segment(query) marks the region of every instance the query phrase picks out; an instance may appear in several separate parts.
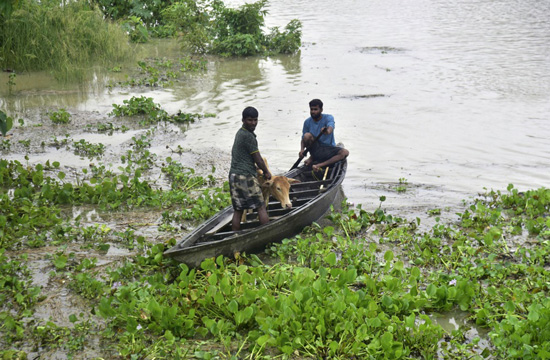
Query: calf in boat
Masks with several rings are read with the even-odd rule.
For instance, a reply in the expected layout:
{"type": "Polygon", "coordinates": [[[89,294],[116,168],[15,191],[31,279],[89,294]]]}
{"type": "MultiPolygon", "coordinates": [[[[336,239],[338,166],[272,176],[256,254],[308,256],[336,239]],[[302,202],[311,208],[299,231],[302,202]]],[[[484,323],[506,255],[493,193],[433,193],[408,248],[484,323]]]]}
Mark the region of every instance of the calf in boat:
{"type": "MultiPolygon", "coordinates": [[[[261,169],[257,169],[258,180],[262,189],[262,194],[267,208],[269,204],[270,195],[271,196],[280,203],[283,209],[292,209],[292,204],[289,196],[290,184],[299,183],[299,180],[282,176],[278,176],[272,175],[271,180],[266,180],[263,175],[263,171],[261,169]]],[[[247,214],[252,212],[251,208],[248,211],[244,212],[242,217],[241,222],[246,222],[247,214]]],[[[264,156],[263,160],[270,173],[272,173],[268,166],[268,162],[264,156]]]]}
{"type": "MultiPolygon", "coordinates": [[[[165,252],[165,255],[186,264],[190,267],[199,267],[202,261],[207,258],[214,258],[222,255],[233,258],[236,253],[252,253],[264,249],[267,244],[280,241],[285,238],[290,238],[299,233],[305,227],[322,218],[332,205],[340,202],[340,186],[345,177],[348,162],[344,159],[323,172],[326,176],[313,173],[311,169],[303,166],[291,170],[284,175],[289,178],[300,179],[299,183],[292,184],[289,195],[292,200],[292,208],[283,209],[274,200],[270,205],[269,215],[270,221],[263,225],[258,221],[249,221],[238,231],[232,230],[232,223],[234,212],[232,205],[227,207],[200,225],[182,239],[174,246],[165,252]]],[[[254,212],[249,219],[257,216],[254,212]]]]}

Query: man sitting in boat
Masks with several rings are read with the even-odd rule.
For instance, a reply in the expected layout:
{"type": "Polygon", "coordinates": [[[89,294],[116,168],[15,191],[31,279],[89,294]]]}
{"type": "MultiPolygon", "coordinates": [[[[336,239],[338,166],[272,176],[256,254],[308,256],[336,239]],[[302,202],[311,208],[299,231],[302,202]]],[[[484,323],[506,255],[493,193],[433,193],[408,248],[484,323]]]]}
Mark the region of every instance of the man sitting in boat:
{"type": "Polygon", "coordinates": [[[236,134],[232,150],[232,154],[231,165],[229,173],[229,182],[232,204],[234,211],[232,219],[232,230],[236,231],[240,230],[240,223],[243,212],[247,209],[257,209],[260,223],[266,224],[269,220],[260,185],[257,178],[256,166],[263,171],[263,175],[267,180],[271,179],[271,174],[265,164],[258,148],[258,143],[254,131],[258,122],[258,111],[253,107],[246,107],[242,113],[242,126],[236,134]]]}
{"type": "Polygon", "coordinates": [[[304,157],[304,151],[308,149],[310,156],[305,162],[307,166],[312,165],[313,170],[317,171],[321,168],[331,165],[339,161],[344,159],[349,155],[349,151],[345,148],[336,146],[334,135],[335,122],[333,116],[329,114],[323,114],[323,102],[319,99],[314,99],[309,102],[310,112],[310,117],[304,121],[301,144],[300,157],[304,157]]]}

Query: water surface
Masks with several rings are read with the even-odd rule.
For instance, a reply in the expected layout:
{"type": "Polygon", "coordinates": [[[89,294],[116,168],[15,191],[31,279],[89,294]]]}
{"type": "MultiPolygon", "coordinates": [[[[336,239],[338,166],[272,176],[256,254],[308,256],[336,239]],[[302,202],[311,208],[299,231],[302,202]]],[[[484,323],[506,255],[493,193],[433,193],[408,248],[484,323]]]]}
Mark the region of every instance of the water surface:
{"type": "MultiPolygon", "coordinates": [[[[550,90],[550,1],[501,0],[497,1],[461,0],[457,1],[355,0],[330,1],[276,0],[269,5],[267,26],[283,26],[295,17],[303,23],[303,45],[298,55],[211,61],[207,73],[189,76],[188,80],[163,89],[109,89],[104,86],[113,74],[95,72],[91,82],[77,86],[56,84],[47,74],[18,75],[15,95],[7,96],[7,74],[0,77],[2,107],[32,118],[33,111],[43,114],[47,109],[58,107],[71,108],[107,120],[113,104],[136,95],[152,96],[169,112],[182,111],[218,114],[192,125],[182,136],[170,138],[170,145],[188,147],[198,154],[216,152],[220,166],[228,161],[234,134],[241,125],[240,113],[245,106],[252,105],[260,110],[260,122],[256,131],[261,149],[275,174],[288,170],[297,158],[302,124],[308,113],[308,101],[315,97],[325,101],[324,111],[334,115],[336,120],[336,139],[350,150],[348,173],[343,190],[350,201],[370,209],[377,206],[379,196],[386,195],[388,209],[414,210],[458,205],[460,200],[474,195],[485,188],[504,189],[510,182],[523,189],[548,186],[550,90]],[[407,183],[407,192],[395,192],[400,178],[407,183]]],[[[179,56],[176,43],[149,45],[151,56],[179,56]]],[[[230,4],[237,5],[245,2],[234,0],[230,4]]]]}

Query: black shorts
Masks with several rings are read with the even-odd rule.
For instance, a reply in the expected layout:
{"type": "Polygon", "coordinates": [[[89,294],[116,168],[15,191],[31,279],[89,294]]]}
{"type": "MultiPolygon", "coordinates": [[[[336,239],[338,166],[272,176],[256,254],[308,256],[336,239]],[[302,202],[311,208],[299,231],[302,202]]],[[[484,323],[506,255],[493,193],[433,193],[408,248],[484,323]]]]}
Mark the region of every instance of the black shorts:
{"type": "Polygon", "coordinates": [[[310,154],[313,158],[315,163],[321,163],[331,158],[339,153],[343,148],[334,146],[324,145],[317,143],[312,145],[310,150],[310,154]]]}

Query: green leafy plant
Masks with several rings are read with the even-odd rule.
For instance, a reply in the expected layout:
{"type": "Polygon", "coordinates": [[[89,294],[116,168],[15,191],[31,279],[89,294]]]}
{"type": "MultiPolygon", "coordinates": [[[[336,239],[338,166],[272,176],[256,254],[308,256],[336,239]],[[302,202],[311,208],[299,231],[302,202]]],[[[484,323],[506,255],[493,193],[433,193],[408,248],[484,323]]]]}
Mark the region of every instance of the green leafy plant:
{"type": "Polygon", "coordinates": [[[194,113],[186,113],[179,111],[175,115],[170,115],[158,104],[154,103],[154,99],[142,96],[140,97],[133,97],[128,100],[123,100],[123,105],[113,104],[113,110],[109,115],[118,117],[123,116],[138,116],[145,115],[145,119],[140,123],[144,125],[164,121],[178,123],[186,123],[193,122],[198,119],[204,117],[210,117],[215,115],[210,114],[204,115],[194,113]]]}
{"type": "Polygon", "coordinates": [[[127,100],[123,100],[123,105],[113,104],[113,111],[108,115],[121,116],[126,116],[147,115],[151,118],[155,119],[162,110],[159,104],[155,104],[153,98],[147,98],[143,96],[139,97],[133,97],[127,100]]]}
{"type": "Polygon", "coordinates": [[[11,94],[13,90],[13,89],[16,85],[16,78],[17,76],[15,72],[13,72],[9,74],[8,79],[8,83],[7,81],[8,87],[8,93],[11,94]]]}
{"type": "Polygon", "coordinates": [[[405,192],[407,189],[408,184],[408,180],[405,178],[399,178],[399,185],[394,189],[398,192],[405,192]]]}
{"type": "Polygon", "coordinates": [[[271,32],[266,39],[268,49],[270,53],[279,54],[294,54],[301,45],[301,31],[302,25],[300,21],[296,19],[292,19],[285,27],[283,32],[280,32],[278,27],[271,28],[271,32]]]}
{"type": "Polygon", "coordinates": [[[214,0],[202,4],[198,2],[188,1],[177,2],[166,8],[163,14],[166,24],[170,24],[181,32],[182,47],[197,53],[211,53],[223,56],[246,56],[275,53],[295,53],[301,45],[301,23],[296,19],[287,24],[284,31],[280,32],[278,28],[272,28],[269,35],[264,34],[263,29],[265,22],[267,0],[263,0],[243,5],[236,9],[227,7],[221,0],[214,0]]]}
{"type": "Polygon", "coordinates": [[[64,109],[62,108],[57,111],[51,112],[50,111],[49,116],[50,120],[55,124],[68,124],[70,121],[71,115],[64,109]]]}
{"type": "Polygon", "coordinates": [[[7,114],[0,110],[0,131],[2,134],[2,136],[6,136],[7,132],[10,131],[13,126],[13,120],[11,117],[7,116],[7,114]]]}
{"type": "Polygon", "coordinates": [[[11,143],[9,139],[5,139],[0,142],[0,150],[5,151],[10,151],[11,147],[11,143]]]}
{"type": "Polygon", "coordinates": [[[144,43],[148,41],[149,34],[145,25],[139,16],[130,16],[122,22],[122,28],[129,34],[131,42],[140,43],[144,43]]]}
{"type": "Polygon", "coordinates": [[[73,141],[73,147],[76,154],[82,155],[86,156],[90,158],[99,158],[104,154],[105,150],[105,145],[101,144],[102,143],[97,144],[93,144],[88,142],[83,139],[77,141],[73,141]]]}
{"type": "MultiPolygon", "coordinates": [[[[162,126],[154,126],[124,143],[118,168],[98,161],[76,172],[56,161],[34,164],[28,159],[23,161],[0,159],[0,299],[5,306],[0,311],[0,336],[4,345],[2,356],[16,356],[9,349],[34,348],[77,356],[100,342],[108,349],[97,356],[139,358],[314,358],[347,359],[371,358],[434,359],[494,358],[531,359],[547,357],[549,338],[545,325],[549,322],[548,298],[550,243],[550,190],[543,188],[521,191],[511,186],[502,191],[491,191],[464,202],[464,207],[450,222],[437,218],[420,228],[420,219],[405,219],[384,209],[385,195],[371,209],[342,202],[341,211],[332,210],[322,222],[312,224],[296,236],[271,245],[267,254],[259,256],[247,254],[206,259],[199,268],[191,269],[164,256],[164,251],[175,244],[181,233],[230,204],[227,183],[199,173],[178,160],[186,151],[181,145],[171,151],[174,158],[159,159],[151,149],[156,143],[155,135],[164,135],[162,126]],[[57,290],[68,292],[81,312],[43,321],[41,299],[57,290]],[[444,330],[436,319],[440,313],[450,316],[460,313],[465,323],[451,331],[444,330]],[[41,280],[53,285],[46,294],[35,282],[41,280]],[[46,279],[39,279],[43,265],[47,270],[46,279]],[[471,336],[473,327],[479,335],[471,336]]],[[[78,144],[84,152],[100,151],[92,144],[67,138],[55,141],[60,145],[78,144]]],[[[162,60],[154,65],[161,70],[178,64],[162,60]]],[[[129,105],[124,111],[140,111],[140,104],[129,105]]],[[[117,130],[118,125],[105,125],[105,131],[117,130]]],[[[182,121],[193,121],[193,116],[182,114],[182,121]]],[[[439,215],[440,205],[426,215],[439,215]]],[[[149,104],[157,105],[144,99],[145,117],[149,104]]],[[[163,121],[177,121],[167,114],[163,121]]],[[[406,178],[399,183],[407,187],[406,178]]]]}

